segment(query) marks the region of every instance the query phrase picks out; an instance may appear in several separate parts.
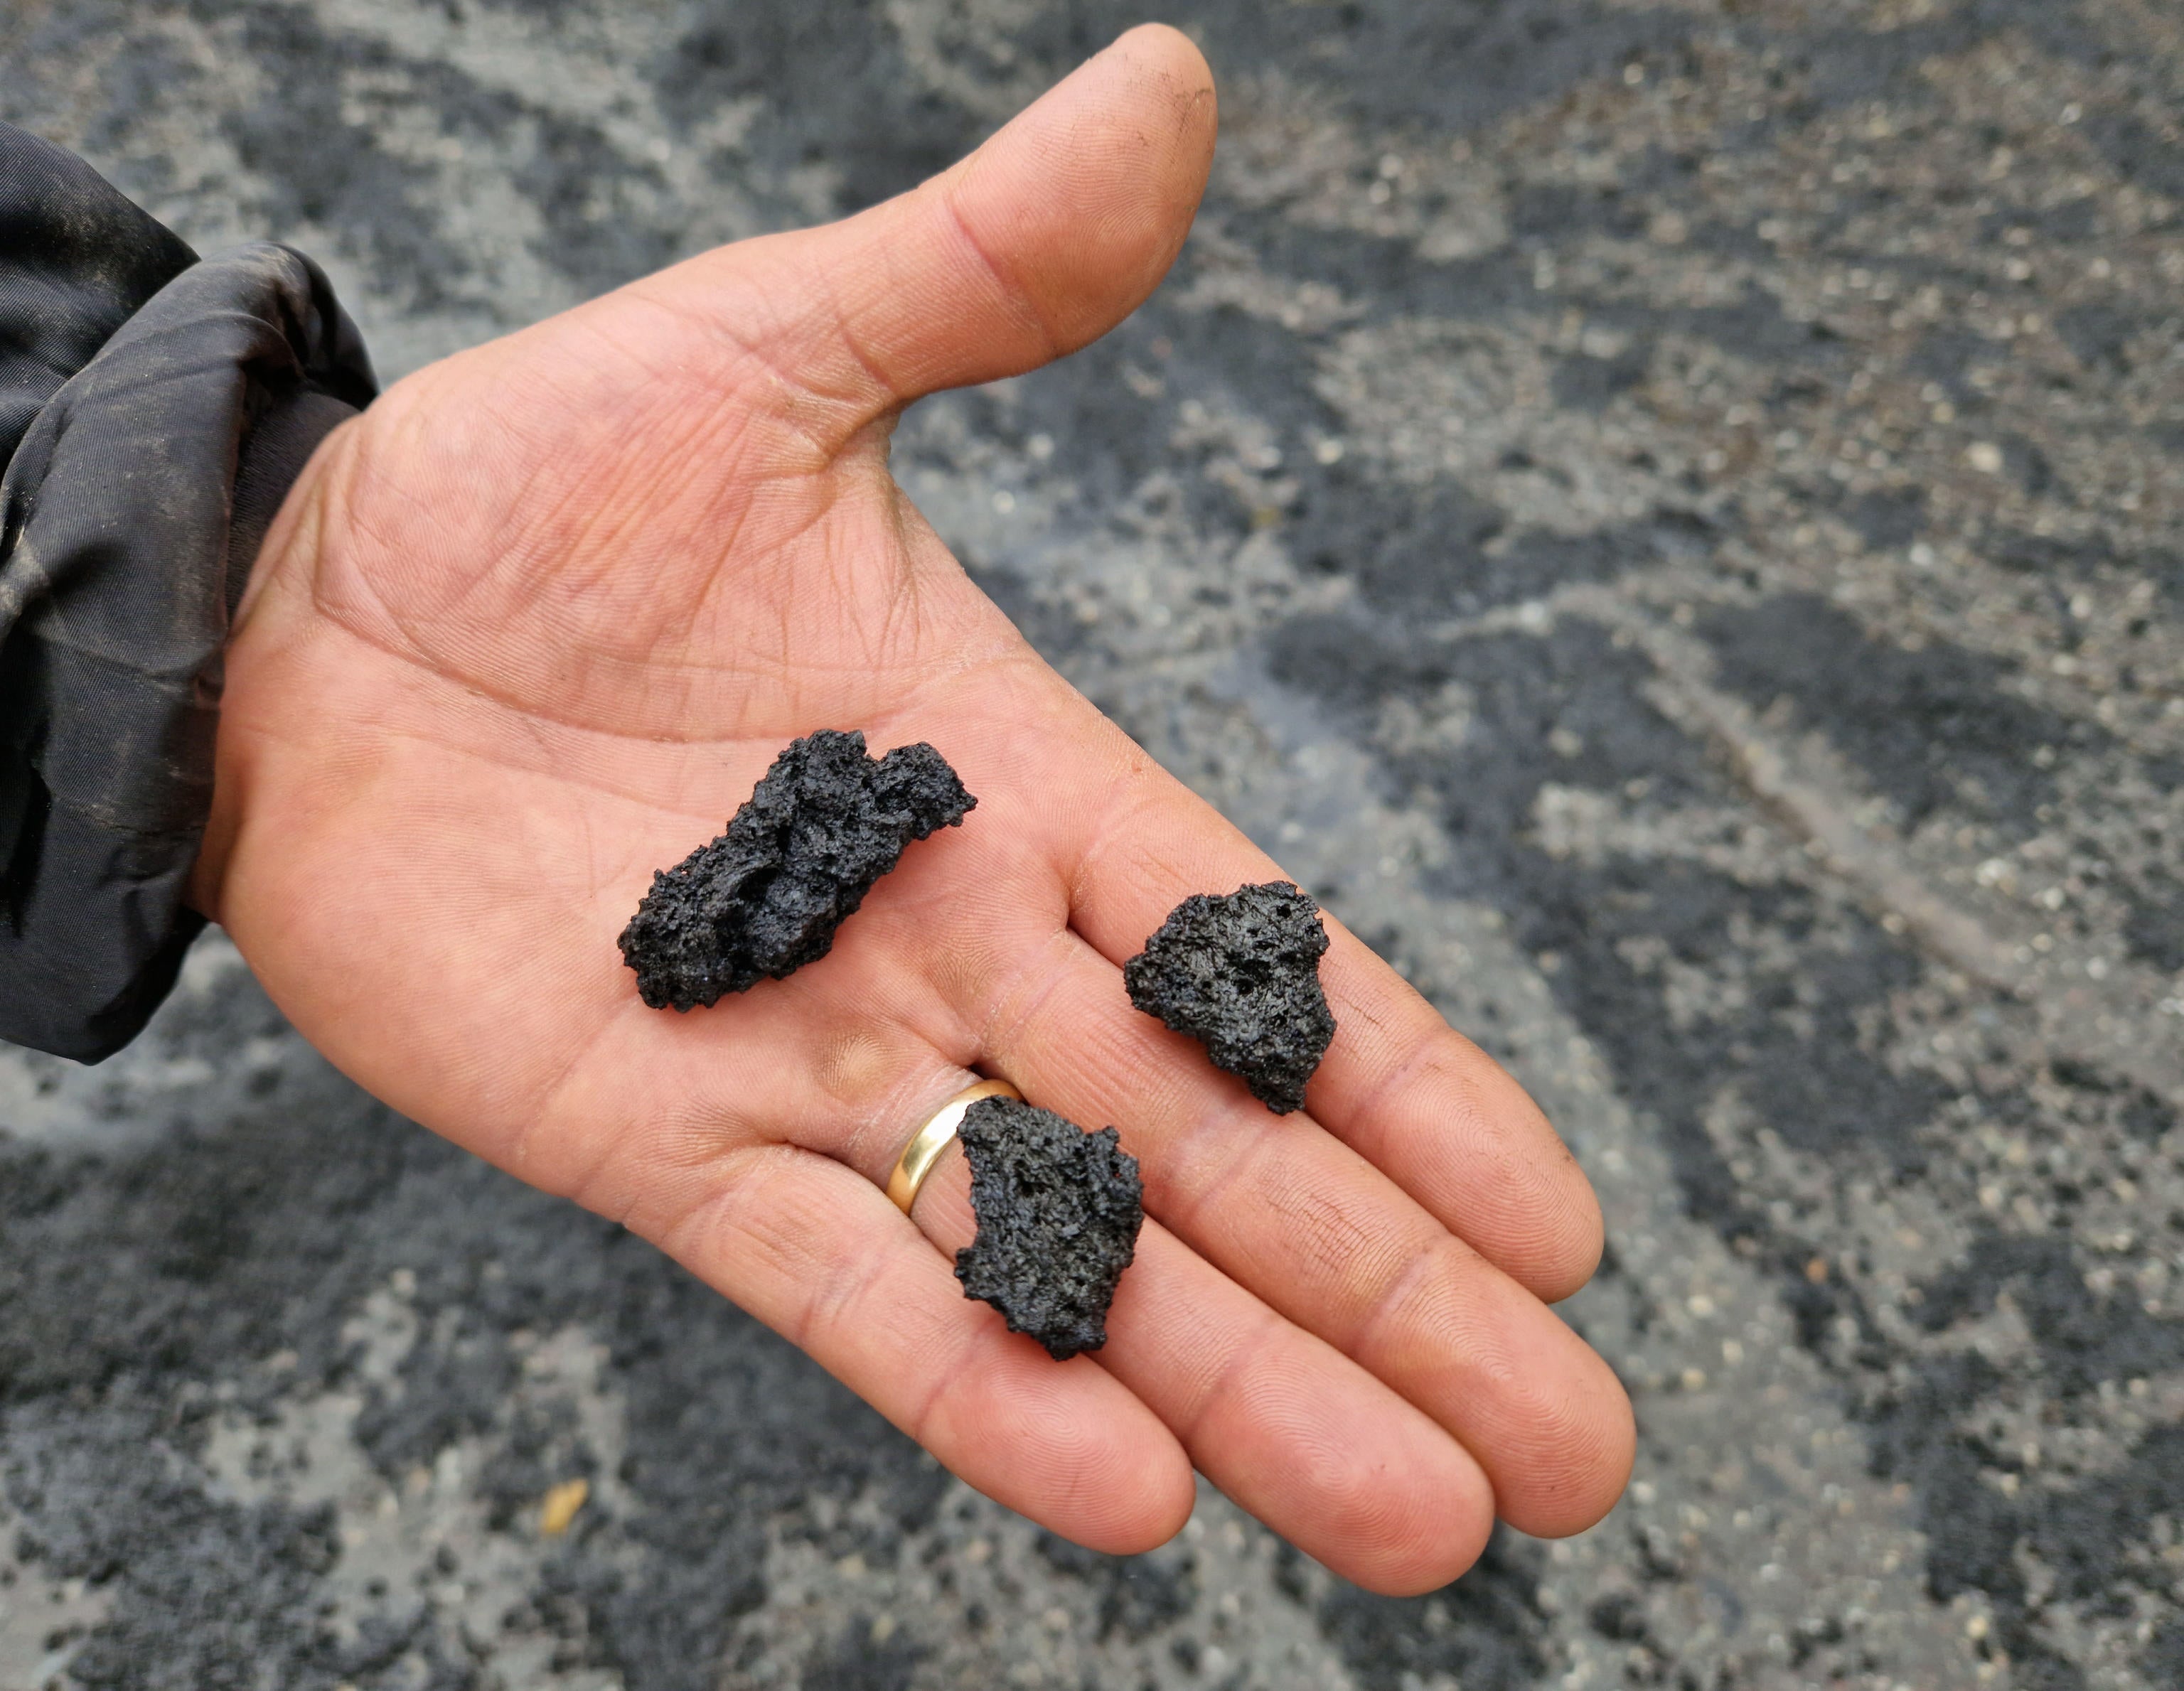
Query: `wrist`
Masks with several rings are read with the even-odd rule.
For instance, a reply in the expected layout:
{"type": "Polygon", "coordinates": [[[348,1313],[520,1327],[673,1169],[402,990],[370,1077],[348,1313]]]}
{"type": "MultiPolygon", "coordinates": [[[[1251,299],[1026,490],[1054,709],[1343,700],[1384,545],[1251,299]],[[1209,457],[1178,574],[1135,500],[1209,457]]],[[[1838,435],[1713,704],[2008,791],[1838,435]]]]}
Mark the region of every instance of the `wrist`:
{"type": "MultiPolygon", "coordinates": [[[[308,445],[292,470],[281,464],[281,454],[294,453],[292,432],[275,437],[270,448],[239,474],[235,537],[255,548],[248,567],[231,581],[231,617],[223,657],[222,700],[242,690],[237,686],[259,650],[281,581],[311,582],[325,529],[327,484],[354,432],[344,426],[357,413],[343,405],[337,418],[319,414],[332,428],[310,427],[308,445]],[[265,499],[262,515],[249,514],[243,487],[254,473],[262,487],[278,477],[279,498],[265,499]]],[[[230,867],[249,804],[252,766],[244,752],[245,732],[237,715],[223,708],[216,735],[211,800],[185,896],[187,907],[213,921],[219,922],[230,867]]],[[[238,565],[243,554],[239,546],[231,561],[238,565]]]]}

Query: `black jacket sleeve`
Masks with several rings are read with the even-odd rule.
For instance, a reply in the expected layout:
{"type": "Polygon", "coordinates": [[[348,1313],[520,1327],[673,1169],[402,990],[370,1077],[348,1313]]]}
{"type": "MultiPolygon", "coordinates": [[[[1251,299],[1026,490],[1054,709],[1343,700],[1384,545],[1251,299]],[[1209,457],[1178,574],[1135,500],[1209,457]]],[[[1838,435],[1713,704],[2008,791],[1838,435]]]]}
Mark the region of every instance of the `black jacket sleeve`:
{"type": "Polygon", "coordinates": [[[274,513],[319,441],[374,397],[375,381],[361,341],[315,264],[287,247],[259,242],[203,259],[69,153],[0,125],[0,1038],[91,1061],[131,1040],[169,990],[202,921],[182,902],[209,809],[223,649],[231,613],[274,513]]]}

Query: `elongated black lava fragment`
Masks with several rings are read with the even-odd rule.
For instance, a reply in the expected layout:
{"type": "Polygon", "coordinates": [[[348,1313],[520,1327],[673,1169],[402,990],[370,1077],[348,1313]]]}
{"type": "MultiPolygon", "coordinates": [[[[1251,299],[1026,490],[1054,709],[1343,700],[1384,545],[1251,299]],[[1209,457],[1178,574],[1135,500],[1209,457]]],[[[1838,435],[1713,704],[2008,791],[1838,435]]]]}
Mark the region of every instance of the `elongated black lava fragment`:
{"type": "Polygon", "coordinates": [[[862,733],[826,730],[791,742],[719,836],[670,870],[660,871],[620,937],[621,949],[647,1005],[683,1011],[715,1003],[724,993],[745,991],[762,978],[781,978],[827,954],[839,924],[857,909],[875,882],[894,867],[907,844],[960,821],[977,804],[939,751],[922,742],[870,759],[862,733]]]}
{"type": "Polygon", "coordinates": [[[1059,1361],[1106,1343],[1105,1320],[1120,1277],[1131,1262],[1142,1221],[1142,1185],[1136,1160],[1121,1149],[1112,1126],[1089,1133],[1058,1115],[1007,1099],[989,1097],[970,1105],[957,1132],[971,1171],[971,1202],[978,1222],[974,1243],[956,1253],[956,1272],[967,1296],[988,1302],[1003,1315],[1011,1331],[1029,1334],[1059,1361]]]}
{"type": "Polygon", "coordinates": [[[1229,896],[1192,894],[1175,908],[1141,954],[1124,965],[1125,986],[1135,1007],[1204,1043],[1214,1065],[1244,1078],[1255,1096],[1278,1115],[1295,1111],[1336,1028],[1318,978],[1319,961],[1329,944],[1315,901],[1290,882],[1248,884],[1229,896]]]}

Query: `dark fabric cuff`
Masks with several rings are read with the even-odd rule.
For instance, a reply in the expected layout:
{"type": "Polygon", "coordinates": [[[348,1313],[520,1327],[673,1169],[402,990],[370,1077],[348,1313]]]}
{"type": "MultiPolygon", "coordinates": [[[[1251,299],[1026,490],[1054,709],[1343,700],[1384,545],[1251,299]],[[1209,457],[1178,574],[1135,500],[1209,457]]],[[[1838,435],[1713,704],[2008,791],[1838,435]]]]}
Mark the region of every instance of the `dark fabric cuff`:
{"type": "Polygon", "coordinates": [[[320,440],[376,392],[361,341],[315,264],[288,248],[259,242],[198,261],[187,248],[67,153],[0,125],[0,1038],[92,1062],[133,1038],[168,991],[203,921],[183,903],[210,805],[223,654],[231,615],[275,512],[320,440]]]}

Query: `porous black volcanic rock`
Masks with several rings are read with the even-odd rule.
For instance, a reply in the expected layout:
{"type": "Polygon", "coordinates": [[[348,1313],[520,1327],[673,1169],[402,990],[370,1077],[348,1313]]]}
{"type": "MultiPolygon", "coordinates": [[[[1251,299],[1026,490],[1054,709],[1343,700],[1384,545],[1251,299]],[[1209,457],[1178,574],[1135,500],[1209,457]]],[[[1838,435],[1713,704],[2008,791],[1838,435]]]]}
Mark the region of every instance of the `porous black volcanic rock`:
{"type": "Polygon", "coordinates": [[[988,1098],[970,1105],[958,1130],[972,1176],[971,1199],[978,1226],[973,1244],[957,1252],[955,1269],[967,1296],[987,1301],[1003,1315],[1011,1331],[1028,1334],[1060,1360],[1105,1344],[1105,1319],[1120,1276],[1131,1262],[1142,1221],[1142,1185],[1136,1160],[1120,1149],[1118,1133],[1112,1126],[1090,1133],[1058,1115],[1007,1099],[988,1098]]]}
{"type": "Polygon", "coordinates": [[[788,744],[731,820],[725,832],[670,870],[656,872],[651,887],[619,938],[646,1004],[684,1011],[768,978],[781,978],[827,954],[837,929],[911,843],[960,820],[977,803],[939,753],[925,743],[899,748],[877,760],[869,757],[861,732],[820,731],[788,744]]]}
{"type": "Polygon", "coordinates": [[[1124,965],[1125,984],[1134,1006],[1203,1043],[1213,1064],[1245,1079],[1255,1096],[1279,1115],[1296,1110],[1336,1028],[1318,979],[1318,964],[1329,944],[1316,902],[1290,882],[1251,884],[1228,896],[1192,894],[1176,907],[1140,954],[1124,965]]]}

